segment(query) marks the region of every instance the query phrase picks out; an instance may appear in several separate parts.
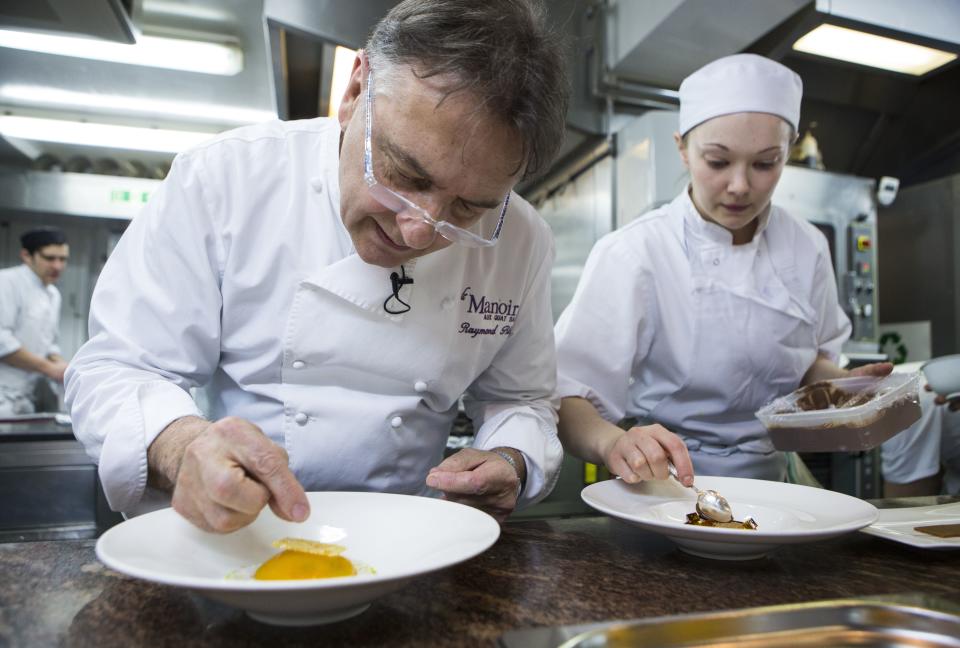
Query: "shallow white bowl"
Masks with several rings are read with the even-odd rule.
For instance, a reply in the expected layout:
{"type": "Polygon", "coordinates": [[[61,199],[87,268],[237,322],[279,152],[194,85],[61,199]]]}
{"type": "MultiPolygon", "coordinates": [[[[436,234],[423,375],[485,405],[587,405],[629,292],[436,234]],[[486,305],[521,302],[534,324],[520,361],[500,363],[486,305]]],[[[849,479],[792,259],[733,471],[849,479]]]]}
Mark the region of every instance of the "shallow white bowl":
{"type": "Polygon", "coordinates": [[[243,609],[255,619],[279,625],[310,625],[341,620],[363,612],[373,600],[402,587],[414,578],[472,558],[489,548],[499,538],[500,526],[491,516],[477,509],[439,499],[391,494],[351,492],[308,492],[312,516],[304,523],[286,522],[266,508],[252,525],[227,535],[207,533],[193,526],[170,508],[127,520],[103,534],[95,545],[98,558],[111,569],[143,580],[186,588],[212,599],[243,609]],[[376,572],[326,579],[271,581],[226,578],[230,573],[250,574],[252,569],[280,551],[270,543],[287,536],[345,545],[347,558],[376,572]]]}
{"type": "Polygon", "coordinates": [[[821,540],[854,531],[872,524],[877,518],[877,508],[863,500],[828,490],[778,482],[737,478],[697,476],[695,481],[697,488],[717,490],[730,502],[736,520],[740,520],[749,515],[757,521],[759,529],[747,530],[707,527],[686,524],[686,515],[695,511],[696,494],[670,481],[655,481],[629,485],[619,479],[602,481],[587,487],[582,491],[582,499],[593,508],[669,538],[685,552],[702,557],[729,560],[744,560],[760,558],[781,545],[821,540]]]}
{"type": "Polygon", "coordinates": [[[929,385],[936,393],[944,396],[949,399],[960,398],[960,354],[937,357],[925,362],[921,368],[929,385]]]}

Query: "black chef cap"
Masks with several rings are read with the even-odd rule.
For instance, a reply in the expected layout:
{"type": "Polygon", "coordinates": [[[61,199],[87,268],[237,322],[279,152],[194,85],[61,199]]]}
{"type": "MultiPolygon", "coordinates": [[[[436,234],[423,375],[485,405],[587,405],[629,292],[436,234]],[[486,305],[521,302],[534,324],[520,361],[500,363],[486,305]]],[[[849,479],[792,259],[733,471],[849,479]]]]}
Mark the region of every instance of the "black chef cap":
{"type": "Polygon", "coordinates": [[[23,234],[20,239],[23,248],[27,250],[31,255],[42,248],[49,245],[61,245],[67,242],[66,236],[62,230],[54,227],[44,227],[29,231],[23,234]]]}

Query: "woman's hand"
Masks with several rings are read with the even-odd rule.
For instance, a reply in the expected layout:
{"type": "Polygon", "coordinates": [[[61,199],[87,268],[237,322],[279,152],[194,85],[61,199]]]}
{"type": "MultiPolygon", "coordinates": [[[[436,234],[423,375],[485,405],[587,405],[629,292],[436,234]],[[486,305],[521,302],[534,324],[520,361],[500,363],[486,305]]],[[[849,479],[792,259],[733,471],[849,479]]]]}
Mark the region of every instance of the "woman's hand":
{"type": "Polygon", "coordinates": [[[693,468],[687,448],[682,439],[659,424],[633,427],[612,441],[604,452],[604,460],[609,470],[618,475],[627,483],[634,483],[658,479],[665,479],[669,476],[668,461],[672,461],[677,469],[678,477],[683,484],[688,486],[693,483],[693,468]]]}

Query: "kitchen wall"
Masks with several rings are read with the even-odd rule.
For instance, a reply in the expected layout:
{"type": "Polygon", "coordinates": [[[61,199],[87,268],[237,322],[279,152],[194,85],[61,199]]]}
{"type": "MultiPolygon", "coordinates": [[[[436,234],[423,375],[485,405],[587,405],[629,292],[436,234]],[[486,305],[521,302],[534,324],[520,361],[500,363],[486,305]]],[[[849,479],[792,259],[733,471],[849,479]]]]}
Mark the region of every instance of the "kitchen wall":
{"type": "Polygon", "coordinates": [[[880,323],[930,322],[931,348],[933,357],[960,352],[960,265],[957,252],[960,248],[960,175],[955,175],[901,189],[894,204],[879,211],[880,323]]]}

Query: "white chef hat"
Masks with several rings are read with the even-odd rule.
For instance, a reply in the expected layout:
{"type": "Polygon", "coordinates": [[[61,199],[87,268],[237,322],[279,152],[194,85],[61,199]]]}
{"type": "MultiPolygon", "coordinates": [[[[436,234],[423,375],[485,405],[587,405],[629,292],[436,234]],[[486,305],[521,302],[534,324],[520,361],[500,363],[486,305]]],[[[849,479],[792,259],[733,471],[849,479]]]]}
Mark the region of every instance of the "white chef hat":
{"type": "Polygon", "coordinates": [[[799,76],[787,67],[770,59],[754,54],[738,54],[718,59],[702,67],[684,79],[680,87],[679,132],[683,135],[696,126],[714,117],[741,112],[761,112],[780,116],[798,130],[802,89],[802,82],[799,76]]]}

